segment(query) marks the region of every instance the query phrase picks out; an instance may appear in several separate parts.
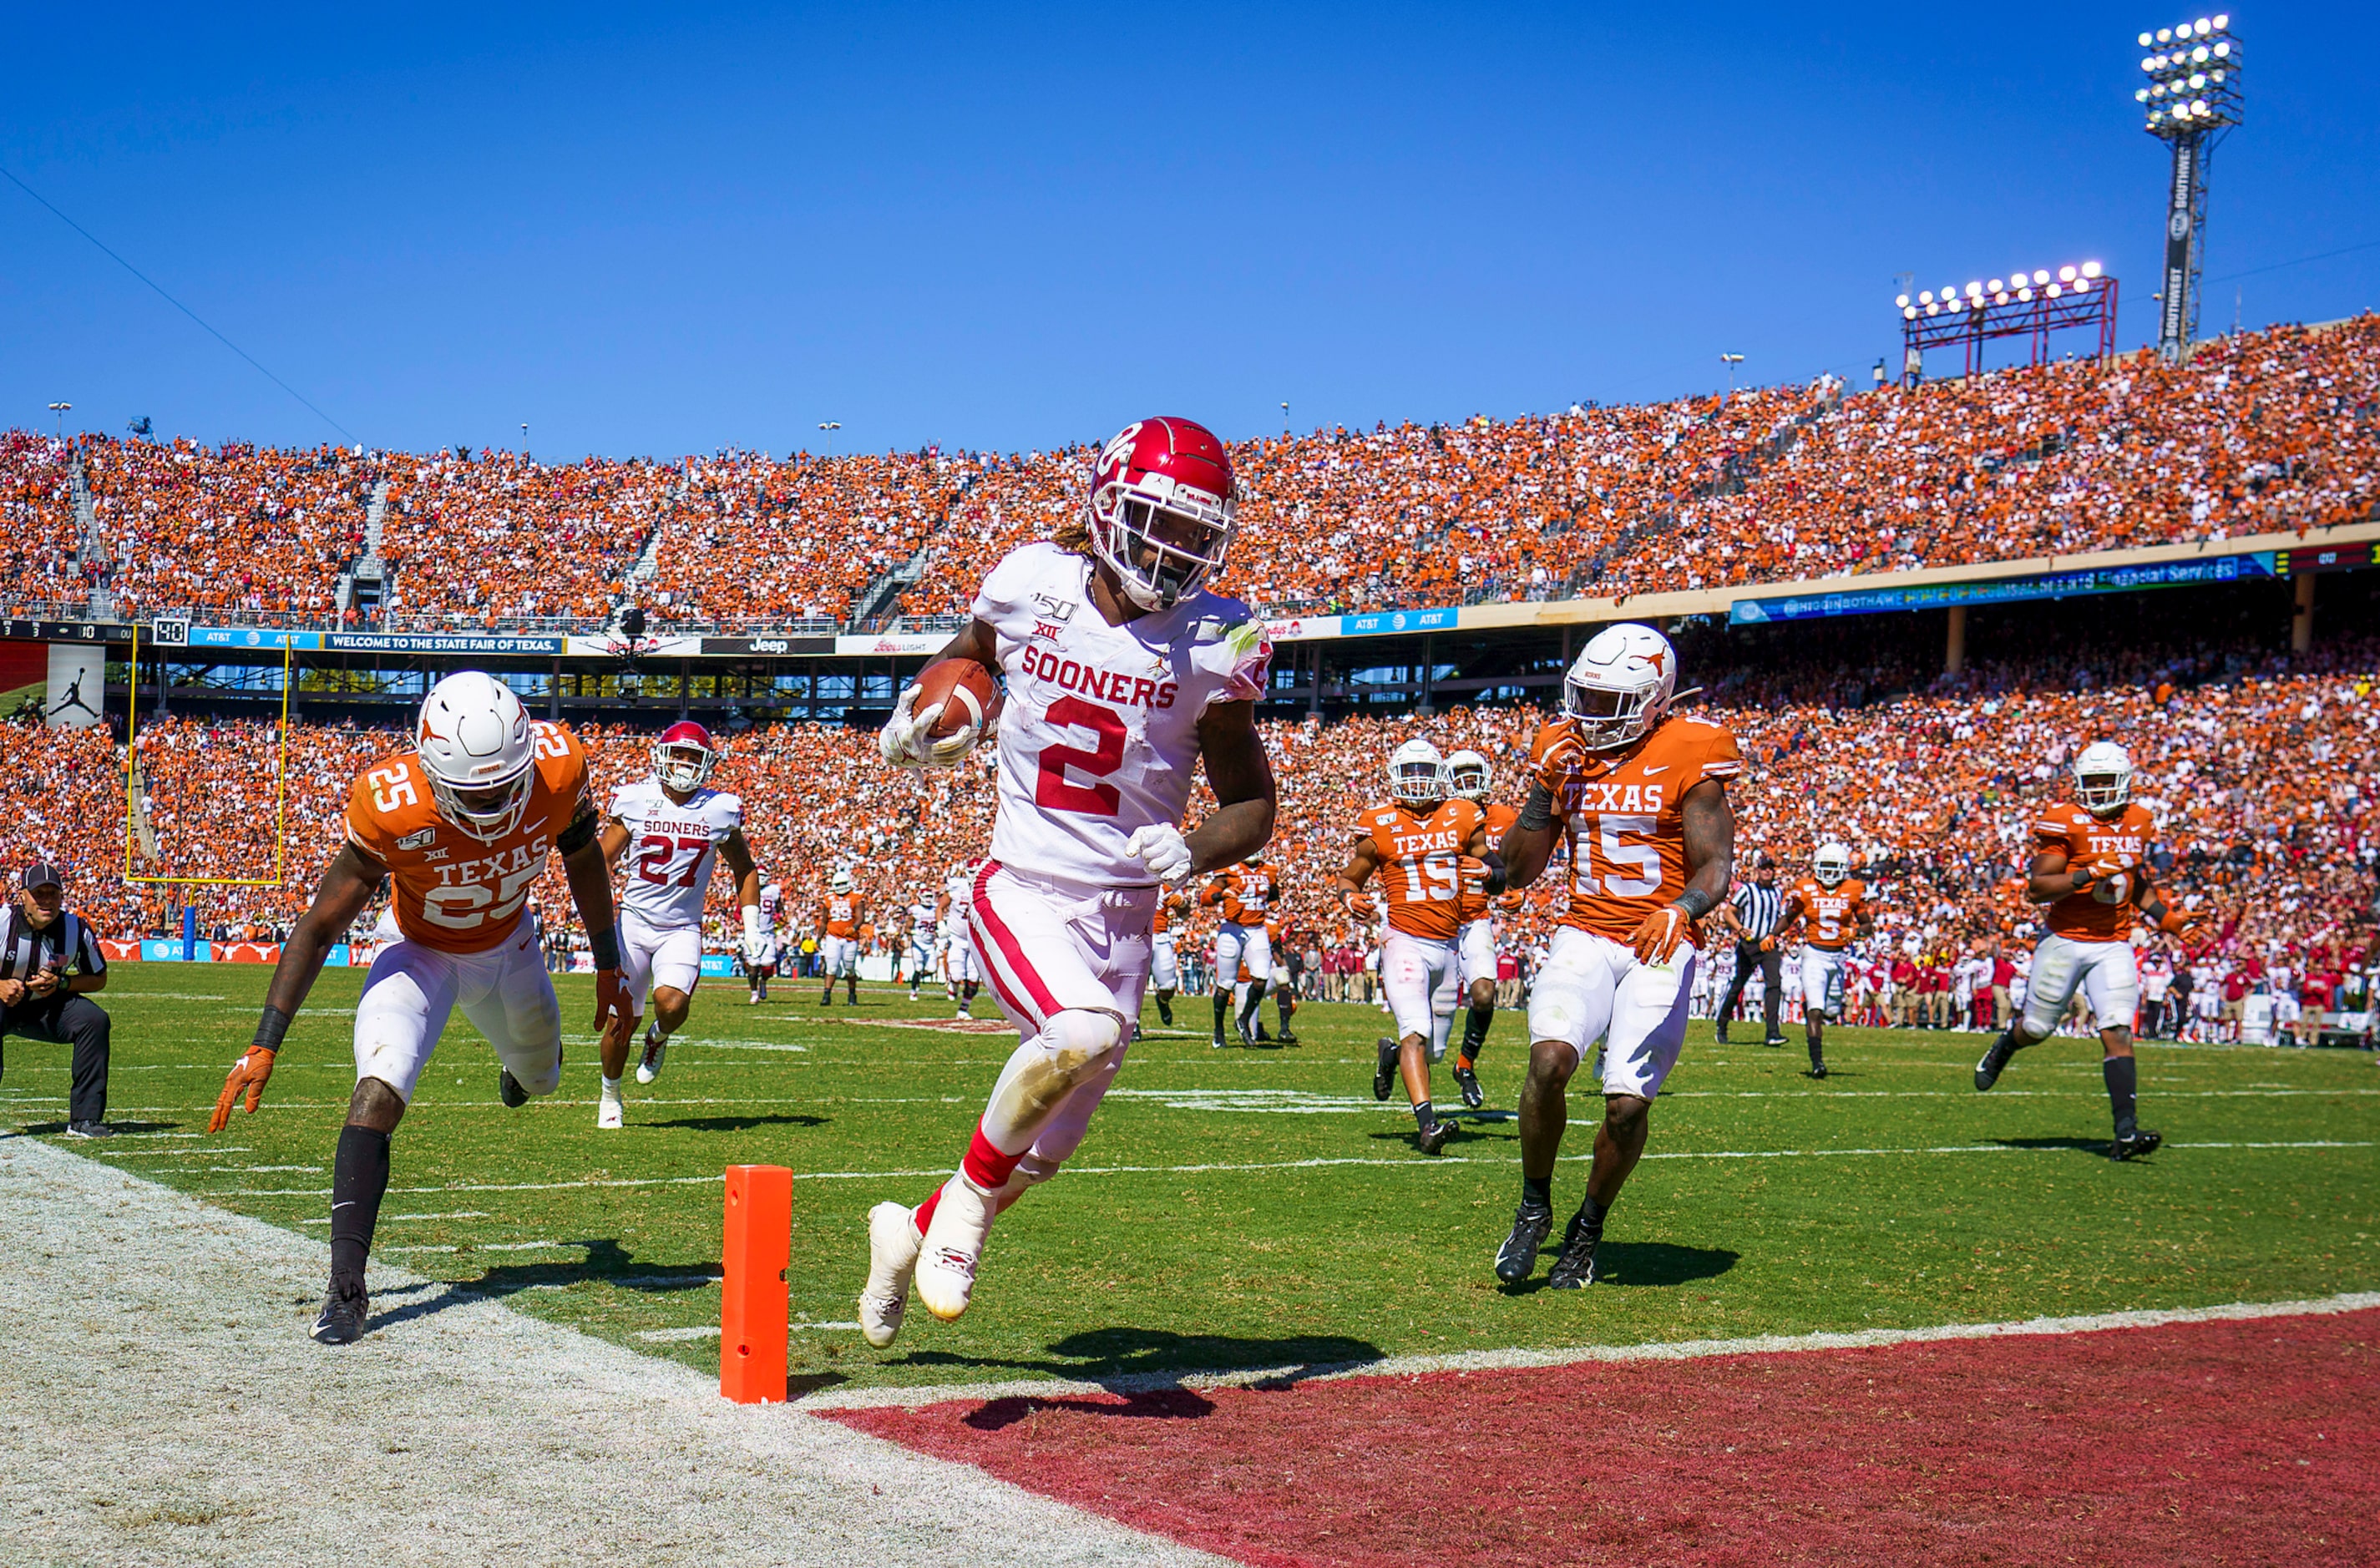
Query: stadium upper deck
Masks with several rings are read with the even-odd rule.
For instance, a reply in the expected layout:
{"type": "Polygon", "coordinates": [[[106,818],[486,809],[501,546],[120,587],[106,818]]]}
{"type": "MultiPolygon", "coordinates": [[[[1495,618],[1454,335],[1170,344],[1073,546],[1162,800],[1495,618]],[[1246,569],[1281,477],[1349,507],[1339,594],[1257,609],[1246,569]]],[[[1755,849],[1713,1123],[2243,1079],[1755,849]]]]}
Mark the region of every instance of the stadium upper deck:
{"type": "MultiPolygon", "coordinates": [[[[2304,530],[2369,519],[2380,480],[2380,315],[2313,328],[2285,327],[2212,341],[2182,367],[2143,355],[1852,395],[1838,381],[1648,405],[1247,442],[1233,448],[1247,494],[1225,589],[1278,615],[1736,588],[2304,530]]],[[[295,452],[82,437],[69,446],[16,431],[0,434],[0,502],[10,517],[9,615],[82,614],[96,592],[128,616],[190,612],[206,620],[432,631],[598,628],[622,602],[641,602],[656,628],[736,630],[955,614],[988,564],[1075,509],[1088,449],[1011,456],[932,451],[778,460],[750,454],[544,466],[511,454],[295,452]],[[388,597],[369,617],[339,609],[337,584],[364,551],[376,496],[388,597]],[[79,459],[89,505],[79,518],[73,469],[79,459]]]]}

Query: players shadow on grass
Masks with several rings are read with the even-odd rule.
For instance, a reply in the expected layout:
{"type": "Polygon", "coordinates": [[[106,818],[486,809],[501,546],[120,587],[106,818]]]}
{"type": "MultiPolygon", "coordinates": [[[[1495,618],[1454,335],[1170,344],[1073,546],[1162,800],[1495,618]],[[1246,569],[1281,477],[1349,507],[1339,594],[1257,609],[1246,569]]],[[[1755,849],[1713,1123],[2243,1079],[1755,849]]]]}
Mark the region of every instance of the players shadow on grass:
{"type": "MultiPolygon", "coordinates": [[[[1699,1247],[1669,1243],[1616,1241],[1607,1238],[1597,1249],[1595,1287],[1651,1287],[1677,1285],[1714,1278],[1730,1270],[1742,1258],[1733,1249],[1699,1247]]],[[[1526,1295],[1548,1288],[1548,1276],[1541,1272],[1517,1284],[1498,1284],[1499,1293],[1508,1296],[1526,1295]]],[[[1557,1231],[1549,1244],[1540,1249],[1540,1258],[1548,1264],[1560,1254],[1560,1233],[1557,1231]]]]}
{"type": "MultiPolygon", "coordinates": [[[[1507,1112],[1465,1112],[1440,1115],[1439,1120],[1453,1126],[1453,1135],[1443,1147],[1446,1151],[1460,1151],[1468,1144],[1482,1149],[1496,1143],[1517,1142],[1517,1114],[1507,1112]]],[[[1417,1128],[1410,1126],[1375,1130],[1366,1136],[1376,1143],[1389,1143],[1415,1149],[1419,1136],[1417,1128]]]]}
{"type": "Polygon", "coordinates": [[[1984,1140],[1991,1144],[2013,1149],[2034,1151],[2053,1151],[2063,1150],[2105,1156],[2108,1149],[2107,1137],[2043,1136],[2039,1137],[1998,1137],[1984,1140]]]}
{"type": "Polygon", "coordinates": [[[1318,1375],[1356,1369],[1384,1359],[1384,1352],[1367,1341],[1339,1335],[1308,1335],[1271,1338],[1186,1333],[1131,1327],[1113,1327],[1076,1332],[1049,1345],[1049,1358],[976,1357],[941,1352],[922,1352],[905,1358],[909,1367],[953,1366],[1038,1372],[1100,1385],[1112,1398],[1104,1401],[1065,1396],[1015,1396],[990,1401],[964,1419],[970,1427],[995,1430],[1042,1409],[1064,1409],[1123,1418],[1195,1419],[1212,1412],[1212,1403],[1178,1381],[1183,1375],[1236,1371],[1264,1373],[1245,1385],[1261,1390],[1284,1389],[1318,1375]]]}
{"type": "Polygon", "coordinates": [[[655,1294],[704,1288],[719,1282],[716,1264],[674,1265],[641,1264],[613,1238],[556,1243],[555,1246],[586,1247],[586,1257],[577,1262],[503,1264],[491,1266],[475,1279],[419,1282],[416,1284],[374,1290],[375,1302],[412,1297],[372,1316],[368,1328],[374,1331],[485,1299],[502,1299],[527,1290],[609,1282],[622,1288],[655,1294]]]}
{"type": "MultiPolygon", "coordinates": [[[[107,1124],[117,1136],[157,1133],[177,1129],[184,1124],[178,1122],[115,1121],[107,1124]]],[[[16,1130],[19,1136],[59,1136],[67,1133],[68,1121],[60,1120],[24,1124],[16,1130]]]]}
{"type": "Polygon", "coordinates": [[[643,1126],[657,1129],[666,1128],[709,1132],[737,1132],[773,1126],[814,1127],[830,1124],[832,1118],[807,1113],[771,1113],[767,1114],[698,1116],[641,1123],[643,1126]]]}

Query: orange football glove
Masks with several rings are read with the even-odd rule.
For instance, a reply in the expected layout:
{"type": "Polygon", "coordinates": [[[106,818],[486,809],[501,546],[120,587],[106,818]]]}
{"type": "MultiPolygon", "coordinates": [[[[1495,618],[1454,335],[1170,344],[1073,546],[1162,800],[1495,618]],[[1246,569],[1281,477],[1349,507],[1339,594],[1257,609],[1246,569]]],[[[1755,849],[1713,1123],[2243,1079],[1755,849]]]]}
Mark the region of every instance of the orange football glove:
{"type": "Polygon", "coordinates": [[[222,1131],[227,1124],[234,1104],[245,1090],[244,1111],[252,1114],[258,1110],[262,1091],[272,1073],[276,1052],[264,1047],[251,1046],[232,1066],[206,1128],[209,1135],[222,1131]]]}
{"type": "Polygon", "coordinates": [[[2204,912],[2184,909],[2168,903],[2162,918],[2157,923],[2157,929],[2164,933],[2192,939],[2201,934],[2206,922],[2204,912]]]}
{"type": "Polygon", "coordinates": [[[602,1034],[613,1018],[618,1018],[624,1028],[634,1022],[632,1003],[617,969],[603,969],[596,971],[595,979],[597,1012],[594,1027],[597,1034],[602,1034]]]}
{"type": "Polygon", "coordinates": [[[1522,909],[1525,903],[1525,894],[1521,889],[1508,887],[1506,891],[1497,895],[1493,902],[1498,909],[1509,912],[1522,909]]]}
{"type": "Polygon", "coordinates": [[[1688,912],[1674,903],[1663,906],[1647,917],[1638,929],[1633,940],[1633,951],[1639,961],[1650,965],[1667,965],[1682,941],[1690,933],[1694,923],[1688,912]]]}
{"type": "Polygon", "coordinates": [[[1774,935],[1760,938],[1756,949],[1763,954],[1775,951],[1777,946],[1777,940],[1774,935]]]}
{"type": "Polygon", "coordinates": [[[1374,900],[1367,894],[1361,893],[1348,894],[1345,903],[1346,907],[1351,914],[1359,918],[1367,920],[1376,918],[1377,906],[1374,900]]]}
{"type": "Polygon", "coordinates": [[[1488,869],[1484,861],[1467,855],[1459,855],[1457,862],[1459,878],[1466,892],[1476,893],[1483,890],[1488,877],[1488,869]]]}
{"type": "Polygon", "coordinates": [[[1565,718],[1541,726],[1532,743],[1530,770],[1533,780],[1559,796],[1585,753],[1573,722],[1565,718]]]}

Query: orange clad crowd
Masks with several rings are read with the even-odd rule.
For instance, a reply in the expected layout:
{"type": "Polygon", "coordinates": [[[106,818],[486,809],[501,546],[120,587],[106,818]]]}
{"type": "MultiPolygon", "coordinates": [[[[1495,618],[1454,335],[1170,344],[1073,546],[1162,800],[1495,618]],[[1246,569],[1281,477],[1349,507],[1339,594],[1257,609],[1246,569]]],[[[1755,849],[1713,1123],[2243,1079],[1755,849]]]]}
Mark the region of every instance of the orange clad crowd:
{"type": "MultiPolygon", "coordinates": [[[[2134,793],[2163,824],[2170,888],[2216,912],[2206,938],[2217,953],[2296,954],[2368,945],[2380,847],[2380,644],[2355,639],[2293,657],[2240,649],[2108,654],[2082,668],[2068,655],[1978,666],[1960,680],[1914,688],[1908,671],[1813,656],[1713,670],[1696,711],[1738,732],[1748,766],[1735,787],[1740,870],[1767,852],[1797,869],[1825,839],[1844,840],[1874,893],[1881,943],[1947,964],[1989,936],[2030,934],[2020,882],[2036,812],[2069,791],[2068,761],[2089,740],[2112,737],[2131,748],[2140,773],[2134,793]]],[[[18,857],[52,857],[69,867],[79,906],[107,931],[178,930],[176,906],[197,904],[208,930],[260,931],[291,920],[340,836],[346,782],[395,738],[353,726],[294,726],[289,736],[286,806],[277,807],[271,725],[171,719],[140,729],[129,856],[143,876],[272,878],[277,808],[288,822],[282,886],[178,887],[128,882],[125,760],[106,732],[0,728],[0,805],[17,825],[18,857]]],[[[993,799],[988,755],[947,774],[888,771],[864,729],[787,723],[725,736],[716,785],[746,796],[748,834],[766,880],[783,885],[797,929],[835,865],[850,866],[889,940],[892,910],[932,899],[951,869],[988,844],[993,799]]],[[[1482,750],[1495,762],[1500,796],[1516,800],[1536,710],[1486,708],[1435,715],[1262,723],[1281,783],[1281,809],[1270,855],[1285,873],[1284,927],[1300,947],[1363,944],[1330,894],[1356,813],[1384,796],[1387,755],[1409,736],[1482,750]]],[[[645,775],[651,735],[606,725],[580,727],[602,791],[645,775]]],[[[1505,924],[1516,949],[1544,937],[1558,916],[1559,869],[1505,924]]],[[[712,933],[723,950],[737,929],[726,878],[712,886],[712,933]]],[[[542,908],[566,919],[568,898],[557,869],[540,890],[542,908]]],[[[1187,950],[1209,934],[1193,918],[1187,950]]]]}
{"type": "MultiPolygon", "coordinates": [[[[1226,589],[1269,614],[1291,614],[1716,588],[2289,531],[2369,517],[2380,463],[2380,314],[2317,328],[2280,327],[2212,340],[2179,367],[2143,354],[1854,393],[1837,381],[1560,414],[1256,439],[1232,447],[1245,494],[1226,589]]],[[[266,450],[80,437],[59,443],[18,431],[0,435],[0,504],[10,510],[14,602],[74,599],[99,586],[143,613],[191,608],[320,624],[331,619],[338,576],[363,552],[372,496],[385,501],[379,555],[394,574],[390,627],[426,630],[558,618],[594,628],[632,602],[661,629],[963,614],[970,587],[1001,553],[1080,514],[1091,446],[1007,456],[923,451],[776,460],[761,454],[540,464],[519,454],[266,450]],[[98,546],[79,567],[69,473],[79,456],[92,495],[98,546]]]]}

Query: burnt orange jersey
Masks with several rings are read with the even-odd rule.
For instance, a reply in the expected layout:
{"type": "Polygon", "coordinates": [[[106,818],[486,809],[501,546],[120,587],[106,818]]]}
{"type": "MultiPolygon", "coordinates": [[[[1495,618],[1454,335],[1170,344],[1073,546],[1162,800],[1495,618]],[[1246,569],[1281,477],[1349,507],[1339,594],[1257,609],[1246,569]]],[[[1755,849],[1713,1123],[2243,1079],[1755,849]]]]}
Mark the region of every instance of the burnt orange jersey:
{"type": "Polygon", "coordinates": [[[353,781],[346,810],[350,841],[392,873],[392,910],[406,940],[454,954],[489,952],[510,939],[557,838],[582,809],[592,812],[588,759],[572,732],[557,723],[535,723],[534,778],[529,800],[516,829],[496,842],[483,843],[441,818],[432,803],[430,780],[416,751],[405,751],[384,758],[353,781]]]}
{"type": "Polygon", "coordinates": [[[1189,900],[1178,892],[1161,897],[1154,913],[1152,934],[1162,935],[1171,933],[1176,915],[1186,915],[1190,907],[1189,900]]]}
{"type": "Polygon", "coordinates": [[[1247,927],[1262,924],[1279,893],[1279,881],[1274,869],[1269,864],[1235,866],[1220,874],[1200,894],[1201,903],[1220,906],[1224,920],[1247,927]]]}
{"type": "MultiPolygon", "coordinates": [[[[2087,865],[2108,873],[2121,869],[2130,878],[2130,891],[2136,890],[2156,829],[2153,817],[2139,804],[2128,804],[2116,818],[2102,820],[2071,802],[2052,806],[2033,826],[2034,851],[2056,849],[2065,855],[2070,868],[2087,865]]],[[[2100,903],[2092,892],[2059,898],[2048,906],[2046,921],[2050,932],[2079,940],[2100,942],[2125,940],[2135,918],[2131,897],[2113,905],[2100,903]]]]}
{"type": "Polygon", "coordinates": [[[1830,889],[1813,877],[1804,875],[1787,891],[1785,901],[1787,925],[1798,915],[1807,920],[1803,939],[1807,945],[1829,951],[1840,951],[1847,947],[1854,936],[1857,918],[1862,912],[1865,888],[1857,878],[1847,879],[1830,889]]]}
{"type": "MultiPolygon", "coordinates": [[[[1688,879],[1680,802],[1688,792],[1706,778],[1724,782],[1740,774],[1742,763],[1732,733],[1695,718],[1666,718],[1632,751],[1616,758],[1587,752],[1572,764],[1559,801],[1570,846],[1572,876],[1568,910],[1560,922],[1626,943],[1649,914],[1682,896],[1688,879]]],[[[1542,727],[1533,747],[1532,767],[1567,725],[1560,723],[1542,727]]]]}
{"type": "Polygon", "coordinates": [[[1427,940],[1449,941],[1456,934],[1462,893],[1461,864],[1465,847],[1481,826],[1481,810],[1474,801],[1450,798],[1423,818],[1398,804],[1378,805],[1358,815],[1354,831],[1372,844],[1378,869],[1376,885],[1384,894],[1390,929],[1427,940]]]}
{"type": "MultiPolygon", "coordinates": [[[[1465,867],[1463,893],[1459,902],[1459,919],[1464,924],[1488,917],[1489,899],[1485,890],[1486,869],[1483,863],[1465,867]]],[[[1516,808],[1501,804],[1488,804],[1483,809],[1488,848],[1499,849],[1503,834],[1513,825],[1518,814],[1516,808]]]]}
{"type": "Polygon", "coordinates": [[[863,901],[857,894],[831,894],[821,903],[824,934],[838,938],[855,938],[858,933],[860,916],[863,901]]]}

